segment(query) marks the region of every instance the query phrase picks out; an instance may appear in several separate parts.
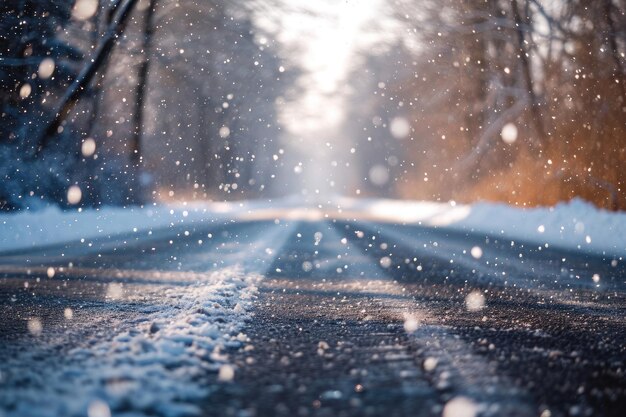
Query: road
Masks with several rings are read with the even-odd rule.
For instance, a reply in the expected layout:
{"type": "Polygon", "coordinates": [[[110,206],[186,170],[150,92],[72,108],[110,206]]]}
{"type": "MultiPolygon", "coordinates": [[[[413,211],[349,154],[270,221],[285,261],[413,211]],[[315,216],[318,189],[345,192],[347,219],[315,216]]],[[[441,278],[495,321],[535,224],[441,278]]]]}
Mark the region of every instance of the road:
{"type": "Polygon", "coordinates": [[[342,217],[273,216],[269,218],[219,222],[87,242],[0,255],[0,416],[57,415],[272,416],[621,416],[626,408],[626,271],[624,261],[450,230],[342,217]]]}

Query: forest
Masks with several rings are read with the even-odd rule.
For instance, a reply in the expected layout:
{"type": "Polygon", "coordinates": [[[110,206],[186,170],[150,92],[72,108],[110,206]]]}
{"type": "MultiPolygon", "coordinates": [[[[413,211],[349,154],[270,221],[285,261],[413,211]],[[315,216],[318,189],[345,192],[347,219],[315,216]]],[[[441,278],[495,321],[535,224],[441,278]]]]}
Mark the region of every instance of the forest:
{"type": "MultiPolygon", "coordinates": [[[[625,209],[626,153],[626,3],[621,0],[470,0],[464,1],[398,0],[379,3],[375,20],[366,22],[358,36],[373,39],[367,47],[355,48],[339,87],[323,93],[326,97],[341,98],[342,115],[335,125],[320,123],[307,133],[287,127],[298,123],[298,100],[312,88],[297,41],[282,42],[280,22],[273,31],[263,22],[283,16],[316,14],[294,1],[80,0],[4,0],[0,12],[0,210],[35,209],[49,205],[72,207],[123,206],[175,199],[248,199],[301,192],[302,184],[293,179],[308,166],[313,177],[321,177],[336,194],[446,201],[500,201],[519,206],[549,205],[579,196],[609,210],[625,209]],[[313,164],[306,154],[327,147],[334,150],[313,164]],[[299,151],[289,144],[300,142],[299,151]]],[[[330,107],[314,106],[318,113],[338,111],[330,107]]],[[[324,27],[310,29],[321,37],[324,27]]]]}
{"type": "Polygon", "coordinates": [[[618,0],[585,1],[495,0],[471,0],[467,1],[401,1],[393,12],[407,35],[379,56],[366,55],[367,78],[361,71],[353,89],[353,131],[365,140],[371,136],[371,156],[388,170],[391,183],[371,184],[378,190],[407,198],[462,201],[491,200],[522,206],[549,205],[576,197],[581,197],[607,209],[625,209],[626,153],[626,3],[618,0]]]}
{"type": "Polygon", "coordinates": [[[0,126],[0,207],[9,210],[48,204],[94,206],[139,204],[159,197],[170,198],[175,190],[206,199],[209,187],[233,188],[253,195],[264,188],[255,179],[267,175],[258,162],[274,149],[272,139],[277,131],[273,101],[281,93],[278,59],[270,44],[261,44],[258,31],[253,31],[246,8],[233,2],[211,4],[150,0],[122,0],[111,2],[92,0],[11,0],[1,4],[0,101],[2,122],[0,126]],[[70,198],[69,189],[80,190],[79,197],[70,198]]]}

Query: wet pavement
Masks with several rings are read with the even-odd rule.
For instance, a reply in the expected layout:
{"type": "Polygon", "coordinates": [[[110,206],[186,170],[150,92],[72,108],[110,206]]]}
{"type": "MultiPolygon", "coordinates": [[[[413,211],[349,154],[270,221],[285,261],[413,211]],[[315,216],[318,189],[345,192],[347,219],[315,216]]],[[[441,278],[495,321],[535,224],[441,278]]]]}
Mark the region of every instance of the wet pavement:
{"type": "Polygon", "coordinates": [[[452,230],[345,220],[278,220],[269,222],[230,222],[124,240],[85,250],[79,244],[0,256],[0,307],[4,319],[0,325],[1,355],[11,359],[12,368],[24,366],[16,352],[30,350],[49,357],[51,351],[67,352],[139,322],[146,311],[165,302],[159,295],[163,288],[182,287],[210,269],[243,263],[243,269],[264,275],[240,344],[224,351],[235,371],[233,380],[221,381],[212,371],[201,380],[208,393],[198,405],[202,415],[263,416],[469,416],[473,415],[542,416],[621,416],[626,408],[626,273],[624,260],[567,251],[452,230]],[[46,330],[35,339],[29,332],[29,318],[37,316],[46,330]],[[110,301],[111,282],[125,284],[125,299],[110,301]],[[64,309],[71,308],[76,318],[64,320],[64,309]],[[55,267],[55,279],[47,278],[49,266],[55,267]],[[106,323],[106,332],[93,323],[106,323]],[[211,243],[197,244],[201,238],[211,243]]]}

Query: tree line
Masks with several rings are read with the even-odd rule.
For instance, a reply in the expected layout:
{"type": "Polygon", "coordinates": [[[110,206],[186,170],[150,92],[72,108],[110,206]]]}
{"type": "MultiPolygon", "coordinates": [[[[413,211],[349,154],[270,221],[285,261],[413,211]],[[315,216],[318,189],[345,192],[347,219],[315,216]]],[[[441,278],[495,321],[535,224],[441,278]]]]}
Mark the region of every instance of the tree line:
{"type": "Polygon", "coordinates": [[[552,203],[578,196],[610,209],[625,209],[626,162],[626,3],[621,0],[580,0],[549,2],[534,0],[401,1],[395,3],[393,12],[405,35],[381,55],[367,54],[369,76],[357,79],[361,86],[353,96],[360,122],[352,128],[364,139],[368,136],[386,150],[386,166],[393,181],[381,187],[398,195],[415,198],[466,201],[489,199],[525,206],[552,203]],[[399,138],[392,135],[394,120],[408,123],[410,130],[399,138]]]}
{"type": "Polygon", "coordinates": [[[93,0],[6,0],[0,6],[0,119],[0,210],[34,208],[52,203],[63,207],[140,204],[155,198],[167,198],[177,193],[206,198],[217,195],[240,194],[253,195],[263,191],[272,166],[267,162],[278,146],[274,139],[278,130],[274,103],[284,91],[277,47],[266,39],[251,22],[251,5],[244,2],[205,2],[162,0],[119,0],[108,2],[93,0]],[[79,196],[67,194],[70,189],[80,190],[79,196]]]}

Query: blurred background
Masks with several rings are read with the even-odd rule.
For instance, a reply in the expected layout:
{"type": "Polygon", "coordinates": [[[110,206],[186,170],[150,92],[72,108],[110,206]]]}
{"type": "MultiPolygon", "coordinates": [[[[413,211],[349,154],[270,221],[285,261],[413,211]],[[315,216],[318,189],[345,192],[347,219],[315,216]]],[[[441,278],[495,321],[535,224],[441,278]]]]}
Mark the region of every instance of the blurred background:
{"type": "Polygon", "coordinates": [[[626,152],[626,1],[622,0],[359,0],[305,2],[294,0],[4,0],[0,5],[0,209],[15,210],[57,205],[62,207],[145,204],[152,201],[253,199],[292,195],[311,201],[334,195],[468,202],[480,200],[499,201],[518,206],[547,205],[579,196],[607,209],[625,210],[626,152]]]}

